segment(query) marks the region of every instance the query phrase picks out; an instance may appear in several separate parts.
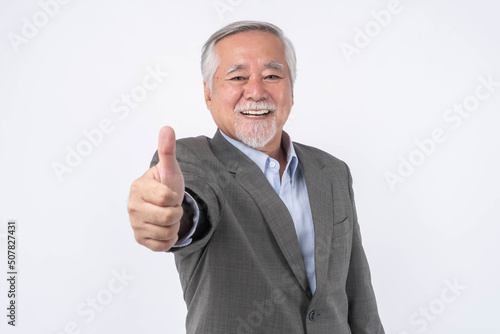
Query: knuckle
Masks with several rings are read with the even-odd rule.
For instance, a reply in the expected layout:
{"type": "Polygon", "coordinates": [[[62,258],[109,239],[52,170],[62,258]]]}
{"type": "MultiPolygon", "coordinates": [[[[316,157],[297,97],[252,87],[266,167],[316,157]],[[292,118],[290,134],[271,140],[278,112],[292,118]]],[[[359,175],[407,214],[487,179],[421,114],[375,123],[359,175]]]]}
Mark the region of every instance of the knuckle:
{"type": "Polygon", "coordinates": [[[130,187],[130,193],[131,195],[135,193],[139,192],[141,179],[139,178],[132,182],[131,186],[130,187]]]}
{"type": "Polygon", "coordinates": [[[171,240],[176,237],[177,233],[177,232],[174,228],[170,227],[168,228],[167,228],[159,234],[157,239],[164,240],[166,241],[171,240]]]}
{"type": "Polygon", "coordinates": [[[167,211],[166,209],[165,212],[163,216],[162,217],[162,222],[166,224],[170,224],[173,223],[174,218],[173,211],[170,207],[167,211]]]}
{"type": "Polygon", "coordinates": [[[146,244],[145,243],[145,240],[143,236],[140,233],[136,232],[134,233],[134,237],[136,241],[136,242],[142,245],[146,244]]]}
{"type": "Polygon", "coordinates": [[[135,232],[139,232],[142,228],[143,226],[142,222],[135,219],[130,219],[130,224],[132,228],[135,232]]]}
{"type": "Polygon", "coordinates": [[[157,231],[153,233],[149,236],[145,236],[144,233],[134,232],[134,236],[137,243],[153,251],[157,252],[166,251],[170,249],[174,245],[177,240],[177,235],[175,235],[166,240],[165,241],[161,235],[162,233],[157,231]]]}
{"type": "Polygon", "coordinates": [[[163,248],[161,244],[157,243],[150,243],[149,247],[148,245],[147,247],[152,250],[156,252],[159,252],[163,250],[163,248]]]}
{"type": "Polygon", "coordinates": [[[159,221],[162,224],[169,226],[174,224],[175,222],[179,221],[182,216],[182,215],[178,208],[176,207],[169,207],[160,214],[159,221]]]}
{"type": "Polygon", "coordinates": [[[170,190],[167,188],[169,187],[163,186],[165,187],[161,187],[158,191],[158,198],[160,201],[161,202],[166,202],[170,195],[170,190]]]}
{"type": "Polygon", "coordinates": [[[179,220],[183,217],[184,213],[184,210],[182,206],[177,206],[179,207],[176,207],[177,220],[179,220]]]}
{"type": "Polygon", "coordinates": [[[165,243],[166,249],[164,250],[169,250],[176,243],[178,239],[177,235],[175,235],[175,237],[171,239],[166,242],[165,243]]]}
{"type": "Polygon", "coordinates": [[[132,214],[136,212],[137,211],[136,206],[136,205],[132,200],[129,200],[128,204],[127,202],[127,210],[129,214],[132,214]]]}
{"type": "Polygon", "coordinates": [[[172,238],[170,239],[177,239],[180,225],[178,221],[176,224],[172,226],[172,238]]]}
{"type": "Polygon", "coordinates": [[[159,243],[154,240],[148,239],[145,244],[143,245],[153,251],[158,252],[162,250],[161,247],[161,243],[159,243]]]}
{"type": "Polygon", "coordinates": [[[163,241],[149,240],[148,244],[146,245],[145,246],[153,251],[158,252],[167,251],[175,244],[175,240],[174,242],[168,241],[163,241]]]}
{"type": "Polygon", "coordinates": [[[167,240],[176,240],[178,236],[179,228],[179,224],[177,221],[177,223],[169,227],[168,232],[168,236],[167,240]]]}

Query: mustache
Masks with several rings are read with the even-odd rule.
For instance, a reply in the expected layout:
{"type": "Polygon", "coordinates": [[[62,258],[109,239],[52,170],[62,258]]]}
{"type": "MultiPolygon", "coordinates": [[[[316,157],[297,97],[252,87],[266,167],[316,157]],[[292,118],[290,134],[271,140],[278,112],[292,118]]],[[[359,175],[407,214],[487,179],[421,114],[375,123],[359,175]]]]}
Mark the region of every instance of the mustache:
{"type": "Polygon", "coordinates": [[[235,113],[251,110],[264,110],[275,111],[277,108],[275,104],[274,103],[270,103],[266,101],[247,101],[245,104],[236,106],[234,110],[235,113]]]}

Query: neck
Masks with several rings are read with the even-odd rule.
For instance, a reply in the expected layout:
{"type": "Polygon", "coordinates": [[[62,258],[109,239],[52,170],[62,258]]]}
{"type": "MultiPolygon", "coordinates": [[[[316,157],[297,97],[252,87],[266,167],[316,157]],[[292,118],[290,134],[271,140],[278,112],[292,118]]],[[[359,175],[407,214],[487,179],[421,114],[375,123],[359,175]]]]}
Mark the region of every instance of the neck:
{"type": "Polygon", "coordinates": [[[270,157],[278,161],[280,165],[280,179],[285,169],[287,162],[287,157],[286,150],[282,142],[282,134],[274,139],[265,146],[261,148],[256,149],[264,153],[270,157]]]}
{"type": "Polygon", "coordinates": [[[286,154],[282,146],[282,135],[281,133],[278,137],[278,135],[265,145],[266,146],[255,148],[259,151],[262,152],[281,163],[281,160],[284,156],[286,161],[286,154]]]}

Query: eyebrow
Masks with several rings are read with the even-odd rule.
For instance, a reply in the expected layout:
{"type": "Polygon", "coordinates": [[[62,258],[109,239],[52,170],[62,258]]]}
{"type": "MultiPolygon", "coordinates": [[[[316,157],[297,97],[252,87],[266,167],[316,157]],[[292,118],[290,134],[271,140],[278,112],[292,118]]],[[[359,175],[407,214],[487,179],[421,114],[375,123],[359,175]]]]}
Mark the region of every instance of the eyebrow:
{"type": "Polygon", "coordinates": [[[247,68],[245,66],[240,64],[235,64],[237,65],[232,65],[228,70],[226,73],[226,75],[236,71],[239,70],[247,68]]]}
{"type": "Polygon", "coordinates": [[[282,70],[284,69],[284,65],[280,63],[273,61],[263,64],[265,68],[269,68],[273,69],[282,70]]]}
{"type": "MultiPolygon", "coordinates": [[[[269,68],[273,69],[282,70],[284,69],[284,65],[280,63],[273,61],[271,61],[264,64],[264,66],[265,68],[269,68]]],[[[245,66],[241,64],[237,64],[233,65],[227,70],[226,75],[227,75],[238,70],[246,69],[246,66],[245,66]]]]}

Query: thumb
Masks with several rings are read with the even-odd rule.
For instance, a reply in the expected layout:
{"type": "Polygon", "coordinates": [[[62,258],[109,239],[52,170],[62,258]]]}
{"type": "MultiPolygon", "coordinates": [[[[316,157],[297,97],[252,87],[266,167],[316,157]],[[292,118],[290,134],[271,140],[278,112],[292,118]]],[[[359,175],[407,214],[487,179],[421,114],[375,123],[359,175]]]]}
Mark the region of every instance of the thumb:
{"type": "Polygon", "coordinates": [[[176,158],[175,147],[176,149],[175,132],[171,127],[165,126],[159,132],[158,151],[159,163],[156,165],[160,179],[159,181],[175,192],[180,196],[183,195],[184,189],[184,179],[180,168],[176,158]]]}

